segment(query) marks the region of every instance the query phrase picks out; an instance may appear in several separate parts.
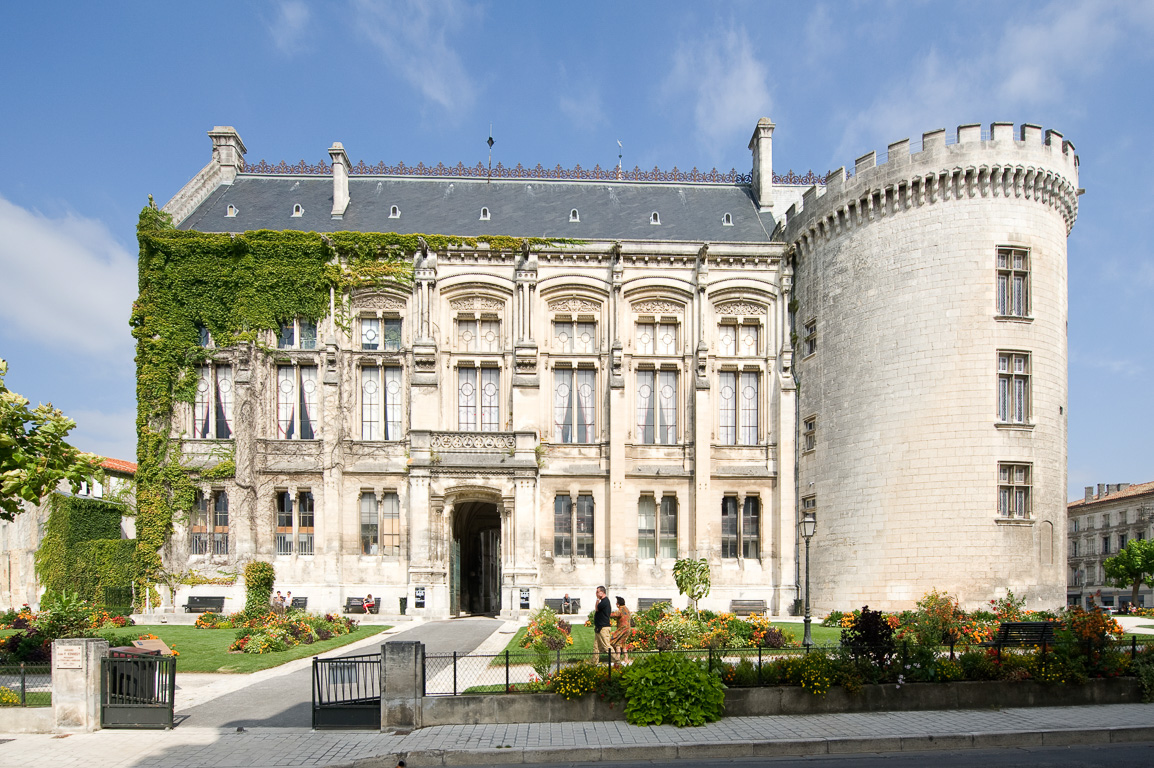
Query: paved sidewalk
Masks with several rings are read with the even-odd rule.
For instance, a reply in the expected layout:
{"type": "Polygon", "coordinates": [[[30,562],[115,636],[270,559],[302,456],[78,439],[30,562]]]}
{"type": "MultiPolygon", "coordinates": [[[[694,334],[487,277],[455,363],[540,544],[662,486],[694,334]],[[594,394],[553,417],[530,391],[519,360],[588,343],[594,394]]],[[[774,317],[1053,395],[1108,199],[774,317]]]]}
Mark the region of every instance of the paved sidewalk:
{"type": "Polygon", "coordinates": [[[144,768],[190,768],[197,765],[224,768],[278,768],[282,766],[393,768],[401,757],[411,766],[536,763],[612,760],[716,759],[734,757],[808,755],[1081,744],[1154,741],[1154,704],[1124,704],[1075,707],[727,718],[702,728],[636,727],[622,722],[439,726],[402,733],[315,732],[303,729],[265,728],[244,730],[178,728],[172,731],[103,731],[60,738],[49,735],[16,735],[9,741],[0,740],[0,765],[49,765],[59,768],[144,768]]]}

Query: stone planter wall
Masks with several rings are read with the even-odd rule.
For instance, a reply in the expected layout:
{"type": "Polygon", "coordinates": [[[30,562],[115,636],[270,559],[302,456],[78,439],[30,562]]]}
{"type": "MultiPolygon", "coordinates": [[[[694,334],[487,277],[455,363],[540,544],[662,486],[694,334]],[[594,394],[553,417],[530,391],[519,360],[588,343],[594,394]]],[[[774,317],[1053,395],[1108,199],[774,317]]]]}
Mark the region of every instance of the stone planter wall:
{"type": "MultiPolygon", "coordinates": [[[[1135,678],[1093,679],[1083,686],[1045,685],[1034,682],[974,682],[867,685],[858,693],[851,694],[841,687],[832,688],[825,697],[817,697],[796,686],[730,689],[726,691],[725,716],[794,715],[881,711],[908,711],[1132,703],[1141,702],[1141,686],[1135,678]]],[[[422,698],[422,725],[603,721],[624,720],[624,704],[609,705],[592,695],[571,702],[553,694],[497,694],[493,695],[429,696],[422,698]]]]}

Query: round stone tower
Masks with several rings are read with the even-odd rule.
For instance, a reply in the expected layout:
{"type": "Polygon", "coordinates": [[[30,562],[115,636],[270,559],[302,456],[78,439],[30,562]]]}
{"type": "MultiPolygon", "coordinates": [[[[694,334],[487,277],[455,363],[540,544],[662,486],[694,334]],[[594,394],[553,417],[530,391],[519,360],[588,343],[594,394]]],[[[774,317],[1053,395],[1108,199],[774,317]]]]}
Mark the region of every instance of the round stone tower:
{"type": "Polygon", "coordinates": [[[881,165],[872,152],[857,160],[852,176],[840,169],[820,188],[806,191],[801,210],[791,207],[779,234],[793,247],[795,266],[795,369],[799,382],[799,515],[812,510],[819,524],[811,545],[811,594],[815,613],[863,606],[903,610],[934,588],[952,593],[969,609],[1012,591],[1034,609],[1064,604],[1067,428],[1067,236],[1077,216],[1078,158],[1059,132],[995,122],[986,134],[980,125],[959,126],[955,143],[948,143],[945,131],[928,132],[912,154],[909,140],[893,143],[881,165]]]}

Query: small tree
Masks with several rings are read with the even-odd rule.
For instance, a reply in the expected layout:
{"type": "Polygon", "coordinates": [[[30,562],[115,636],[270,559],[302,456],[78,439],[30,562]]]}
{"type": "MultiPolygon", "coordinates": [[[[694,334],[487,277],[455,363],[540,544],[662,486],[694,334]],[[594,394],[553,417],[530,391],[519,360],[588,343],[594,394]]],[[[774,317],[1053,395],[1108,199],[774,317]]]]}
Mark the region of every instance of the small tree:
{"type": "Polygon", "coordinates": [[[273,589],[275,582],[275,570],[271,563],[255,561],[247,564],[244,571],[244,576],[246,588],[246,598],[245,613],[253,616],[267,613],[270,608],[273,589]]]}
{"type": "Polygon", "coordinates": [[[680,592],[690,599],[694,612],[697,612],[698,601],[708,595],[711,587],[709,566],[707,560],[703,558],[698,560],[690,559],[680,559],[676,561],[673,570],[674,578],[680,592]]]}
{"type": "Polygon", "coordinates": [[[68,480],[74,493],[79,489],[82,481],[101,475],[100,458],[81,452],[64,441],[68,434],[76,425],[50,404],[42,404],[31,410],[27,399],[7,388],[4,382],[7,362],[0,358],[0,520],[11,520],[22,511],[21,501],[36,504],[62,480],[68,480]]]}
{"type": "Polygon", "coordinates": [[[1118,554],[1105,560],[1103,566],[1107,582],[1118,588],[1131,588],[1131,605],[1137,605],[1140,586],[1144,583],[1154,589],[1154,540],[1131,540],[1118,554]]]}

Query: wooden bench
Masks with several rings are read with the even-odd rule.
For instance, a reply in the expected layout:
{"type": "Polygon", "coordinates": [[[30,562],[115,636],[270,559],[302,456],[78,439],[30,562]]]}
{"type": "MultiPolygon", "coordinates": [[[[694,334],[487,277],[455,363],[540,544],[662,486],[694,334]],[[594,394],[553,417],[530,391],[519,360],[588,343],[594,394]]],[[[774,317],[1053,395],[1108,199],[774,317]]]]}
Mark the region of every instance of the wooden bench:
{"type": "Polygon", "coordinates": [[[1054,624],[1050,622],[1002,622],[999,626],[994,639],[980,644],[980,646],[1001,648],[1005,646],[1014,646],[1018,647],[1040,645],[1053,642],[1053,634],[1054,624]]]}
{"type": "Polygon", "coordinates": [[[188,602],[183,606],[186,613],[204,613],[208,612],[219,613],[223,613],[224,607],[225,597],[221,596],[200,596],[194,595],[188,597],[188,602]]]}
{"type": "Polygon", "coordinates": [[[580,598],[570,598],[570,609],[567,611],[564,610],[564,598],[545,598],[544,605],[560,615],[565,614],[575,614],[580,612],[580,598]]]}
{"type": "Polygon", "coordinates": [[[308,597],[292,597],[290,608],[304,610],[307,608],[308,597]]]}
{"type": "Polygon", "coordinates": [[[730,613],[740,616],[746,616],[754,614],[765,614],[767,611],[767,605],[765,599],[736,599],[731,601],[730,613]]]}
{"type": "Polygon", "coordinates": [[[668,598],[639,598],[637,612],[643,612],[649,610],[658,604],[665,603],[672,606],[672,601],[668,598]]]}
{"type": "Polygon", "coordinates": [[[379,613],[381,601],[380,597],[374,598],[374,602],[366,607],[363,597],[350,597],[346,599],[346,604],[343,612],[347,614],[356,613],[370,613],[375,614],[379,613]]]}

